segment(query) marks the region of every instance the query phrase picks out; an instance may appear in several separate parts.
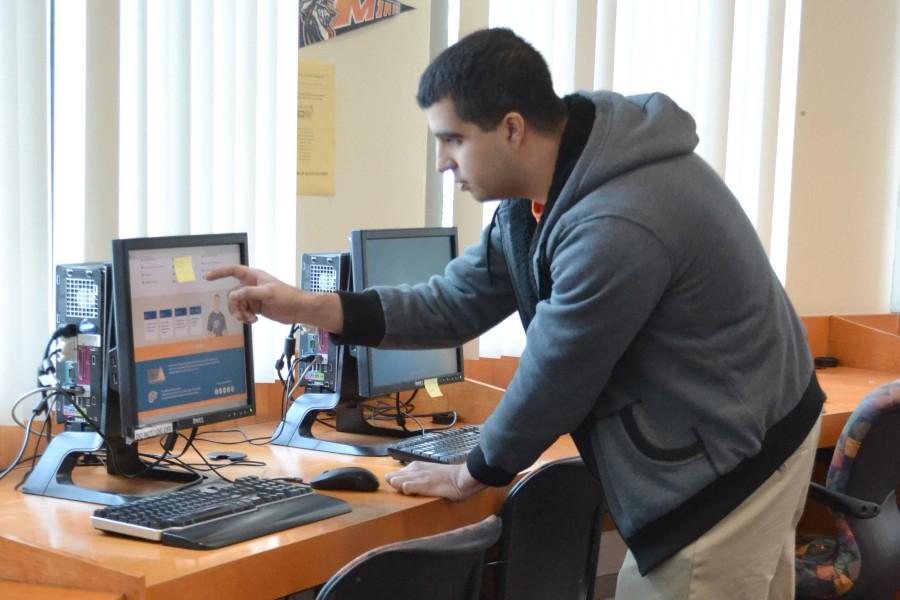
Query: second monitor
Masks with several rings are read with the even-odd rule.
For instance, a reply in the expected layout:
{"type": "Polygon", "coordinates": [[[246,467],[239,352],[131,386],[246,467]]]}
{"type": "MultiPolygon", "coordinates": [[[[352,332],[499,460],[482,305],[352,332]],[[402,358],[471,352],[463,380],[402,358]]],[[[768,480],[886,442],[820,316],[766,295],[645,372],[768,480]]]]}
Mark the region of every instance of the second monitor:
{"type": "MultiPolygon", "coordinates": [[[[388,444],[336,441],[317,438],[311,430],[315,420],[326,411],[336,413],[336,430],[347,433],[404,436],[419,432],[407,432],[401,429],[374,427],[363,414],[363,404],[369,399],[424,387],[430,378],[439,384],[463,381],[463,360],[461,347],[418,350],[392,350],[334,345],[326,332],[316,330],[301,336],[301,353],[314,353],[319,358],[305,376],[306,392],[293,402],[284,420],[276,428],[273,437],[276,444],[358,455],[386,455],[388,444]]],[[[430,277],[443,274],[447,265],[457,254],[457,233],[455,228],[414,228],[408,229],[360,230],[351,233],[351,254],[333,253],[302,256],[301,286],[308,291],[362,290],[375,286],[413,285],[426,282],[430,277]]]]}
{"type": "MultiPolygon", "coordinates": [[[[427,282],[431,276],[443,274],[447,265],[457,254],[457,236],[455,228],[429,228],[423,229],[361,230],[352,232],[351,239],[352,278],[354,289],[361,290],[377,286],[413,285],[427,282]]],[[[426,380],[434,378],[440,384],[461,381],[463,377],[462,351],[460,347],[422,350],[391,350],[359,346],[357,350],[359,395],[365,397],[377,397],[393,392],[413,390],[425,385],[426,380]]]]}

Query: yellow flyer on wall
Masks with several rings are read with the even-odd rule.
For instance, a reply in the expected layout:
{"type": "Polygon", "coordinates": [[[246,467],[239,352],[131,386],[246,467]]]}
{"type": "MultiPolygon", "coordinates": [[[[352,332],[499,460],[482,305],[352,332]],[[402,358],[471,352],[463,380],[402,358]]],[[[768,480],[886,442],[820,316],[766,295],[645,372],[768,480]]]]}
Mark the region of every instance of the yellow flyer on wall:
{"type": "Polygon", "coordinates": [[[297,156],[297,195],[330,196],[335,195],[335,65],[299,59],[298,106],[297,156]]]}

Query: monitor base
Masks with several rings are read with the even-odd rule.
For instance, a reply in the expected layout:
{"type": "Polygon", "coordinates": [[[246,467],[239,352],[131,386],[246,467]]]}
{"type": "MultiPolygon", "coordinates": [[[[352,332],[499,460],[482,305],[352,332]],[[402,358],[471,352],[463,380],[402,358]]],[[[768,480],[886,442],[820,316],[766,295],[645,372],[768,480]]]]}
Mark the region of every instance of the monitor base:
{"type": "MultiPolygon", "coordinates": [[[[54,437],[22,487],[23,492],[31,494],[105,505],[119,505],[142,496],[101,491],[77,485],[72,478],[72,473],[80,457],[84,454],[99,451],[104,445],[103,439],[97,432],[81,431],[66,431],[54,437]]],[[[122,445],[112,448],[107,444],[108,472],[116,474],[110,463],[115,463],[119,473],[131,477],[192,484],[203,481],[203,475],[157,467],[151,468],[138,457],[136,445],[122,445]]]]}
{"type": "Polygon", "coordinates": [[[360,402],[341,404],[340,393],[305,393],[293,402],[284,419],[276,427],[272,435],[272,444],[357,456],[387,456],[390,442],[385,443],[353,444],[321,439],[314,436],[312,427],[320,412],[334,411],[336,415],[335,429],[340,432],[389,437],[403,438],[418,434],[418,432],[372,426],[365,420],[360,402]]]}

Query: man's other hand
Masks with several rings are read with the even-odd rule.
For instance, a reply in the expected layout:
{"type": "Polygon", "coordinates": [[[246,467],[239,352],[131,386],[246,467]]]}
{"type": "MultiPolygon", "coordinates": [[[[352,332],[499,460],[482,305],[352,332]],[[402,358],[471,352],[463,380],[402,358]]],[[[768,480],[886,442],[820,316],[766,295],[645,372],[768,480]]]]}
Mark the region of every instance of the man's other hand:
{"type": "Polygon", "coordinates": [[[465,500],[488,486],[478,481],[471,476],[465,464],[451,465],[423,462],[413,462],[400,470],[386,474],[386,481],[393,487],[403,494],[441,497],[455,501],[465,500]]]}

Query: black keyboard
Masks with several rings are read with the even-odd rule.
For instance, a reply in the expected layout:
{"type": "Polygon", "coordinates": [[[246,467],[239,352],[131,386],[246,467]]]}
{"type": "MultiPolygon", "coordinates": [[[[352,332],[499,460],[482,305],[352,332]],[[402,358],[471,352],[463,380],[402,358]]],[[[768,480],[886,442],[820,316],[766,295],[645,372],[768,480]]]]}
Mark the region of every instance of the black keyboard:
{"type": "Polygon", "coordinates": [[[423,461],[450,464],[457,464],[465,462],[468,454],[478,443],[480,432],[480,426],[474,425],[469,425],[438,431],[433,431],[418,435],[395,442],[388,447],[389,455],[402,462],[423,461]]]}
{"type": "Polygon", "coordinates": [[[120,505],[97,509],[91,518],[92,526],[101,530],[159,542],[165,545],[195,549],[213,549],[351,511],[351,506],[346,502],[330,496],[317,494],[306,484],[249,476],[236,479],[234,483],[218,481],[136,500],[120,505]]]}

